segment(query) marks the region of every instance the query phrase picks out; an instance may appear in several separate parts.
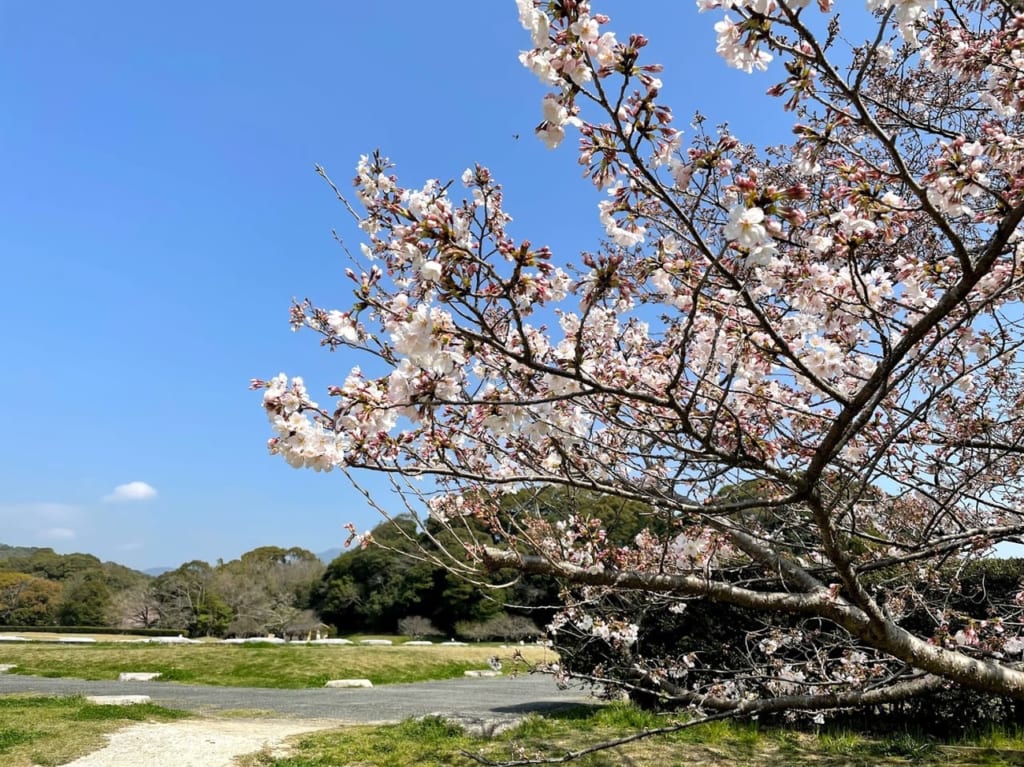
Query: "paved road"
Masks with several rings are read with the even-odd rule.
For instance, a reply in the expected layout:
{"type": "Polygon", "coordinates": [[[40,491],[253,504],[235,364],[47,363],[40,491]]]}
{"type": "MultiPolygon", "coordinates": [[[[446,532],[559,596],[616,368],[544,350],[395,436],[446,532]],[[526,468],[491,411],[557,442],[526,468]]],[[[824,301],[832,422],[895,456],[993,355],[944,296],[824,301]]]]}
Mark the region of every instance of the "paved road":
{"type": "Polygon", "coordinates": [[[334,719],[349,722],[369,723],[392,722],[433,713],[486,718],[511,718],[530,712],[541,712],[591,701],[586,691],[579,689],[559,690],[550,678],[538,675],[513,678],[462,679],[382,686],[369,689],[313,689],[291,690],[202,686],[155,682],[88,681],[68,678],[49,678],[0,673],[0,693],[31,693],[53,695],[149,695],[154,703],[166,707],[201,712],[232,710],[260,710],[311,719],[334,719]]]}

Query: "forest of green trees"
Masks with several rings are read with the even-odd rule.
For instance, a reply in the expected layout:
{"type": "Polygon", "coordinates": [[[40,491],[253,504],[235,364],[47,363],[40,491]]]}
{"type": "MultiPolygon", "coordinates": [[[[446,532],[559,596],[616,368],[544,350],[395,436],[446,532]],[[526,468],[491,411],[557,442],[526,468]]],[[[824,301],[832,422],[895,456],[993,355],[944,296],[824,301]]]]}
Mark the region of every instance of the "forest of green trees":
{"type": "Polygon", "coordinates": [[[52,549],[0,546],[0,624],[25,627],[76,626],[169,630],[191,635],[244,635],[308,631],[319,627],[319,620],[310,607],[310,596],[325,568],[315,554],[299,548],[261,547],[242,555],[239,559],[214,565],[194,560],[155,577],[111,562],[103,562],[89,554],[56,554],[52,549]]]}

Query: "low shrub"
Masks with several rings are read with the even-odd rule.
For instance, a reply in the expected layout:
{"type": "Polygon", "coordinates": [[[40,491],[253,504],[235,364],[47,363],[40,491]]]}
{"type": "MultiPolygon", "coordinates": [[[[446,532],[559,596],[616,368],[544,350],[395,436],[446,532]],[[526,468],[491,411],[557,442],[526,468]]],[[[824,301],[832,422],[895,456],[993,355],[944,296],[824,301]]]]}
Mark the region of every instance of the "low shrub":
{"type": "Polygon", "coordinates": [[[482,622],[458,622],[454,628],[459,637],[473,641],[518,641],[537,638],[543,633],[531,619],[525,616],[501,614],[482,622]]]}

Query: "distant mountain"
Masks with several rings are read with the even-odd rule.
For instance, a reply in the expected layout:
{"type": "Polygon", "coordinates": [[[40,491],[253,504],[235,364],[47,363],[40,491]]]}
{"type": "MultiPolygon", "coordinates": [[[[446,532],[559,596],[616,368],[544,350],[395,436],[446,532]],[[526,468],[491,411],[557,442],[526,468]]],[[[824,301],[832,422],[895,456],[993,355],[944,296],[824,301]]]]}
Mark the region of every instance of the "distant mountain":
{"type": "MultiPolygon", "coordinates": [[[[98,566],[102,564],[107,570],[116,571],[123,577],[131,578],[131,574],[144,574],[148,576],[155,577],[175,569],[175,566],[157,566],[139,570],[135,570],[114,562],[101,562],[92,555],[75,554],[65,555],[55,554],[52,548],[25,546],[16,546],[0,543],[0,569],[10,569],[12,560],[20,564],[34,557],[46,557],[59,560],[68,561],[84,558],[91,560],[98,566]]],[[[315,555],[326,564],[330,564],[333,560],[346,551],[344,548],[331,548],[315,555]]],[[[73,569],[81,569],[79,565],[73,569]]]]}
{"type": "Polygon", "coordinates": [[[341,554],[344,553],[345,549],[339,548],[332,548],[317,554],[317,557],[326,564],[329,564],[341,554]]]}
{"type": "Polygon", "coordinates": [[[52,581],[71,582],[86,576],[99,574],[99,578],[112,592],[121,591],[148,581],[150,576],[142,572],[113,561],[102,561],[94,555],[78,552],[59,554],[49,547],[16,546],[0,543],[0,572],[19,572],[52,581]]]}

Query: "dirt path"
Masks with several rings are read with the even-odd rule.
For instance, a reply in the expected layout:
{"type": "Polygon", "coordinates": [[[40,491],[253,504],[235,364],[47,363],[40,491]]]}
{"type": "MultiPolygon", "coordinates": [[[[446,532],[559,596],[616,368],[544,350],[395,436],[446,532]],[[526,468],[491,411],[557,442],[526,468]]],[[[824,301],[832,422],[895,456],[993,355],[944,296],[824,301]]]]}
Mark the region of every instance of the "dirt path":
{"type": "Polygon", "coordinates": [[[239,719],[193,719],[174,723],[147,723],[129,726],[108,736],[108,746],[69,763],[65,767],[234,767],[236,757],[266,751],[278,756],[287,753],[286,739],[295,735],[339,726],[339,722],[330,720],[239,719]]]}

